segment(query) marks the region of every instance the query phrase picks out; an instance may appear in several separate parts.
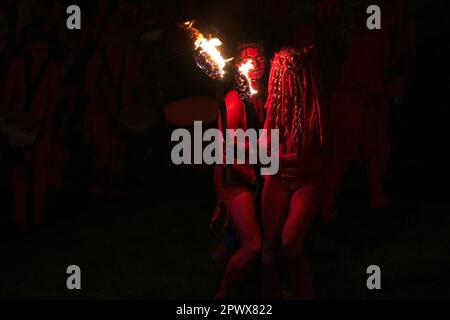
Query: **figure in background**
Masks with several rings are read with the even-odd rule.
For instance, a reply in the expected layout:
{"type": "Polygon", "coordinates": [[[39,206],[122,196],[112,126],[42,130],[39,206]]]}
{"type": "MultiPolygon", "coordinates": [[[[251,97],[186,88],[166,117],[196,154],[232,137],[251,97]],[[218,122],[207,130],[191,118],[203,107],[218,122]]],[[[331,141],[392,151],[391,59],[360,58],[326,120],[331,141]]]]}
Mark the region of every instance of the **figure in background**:
{"type": "Polygon", "coordinates": [[[10,142],[15,149],[16,158],[12,170],[12,177],[14,212],[14,221],[19,230],[25,230],[29,227],[28,214],[30,209],[34,224],[41,225],[45,222],[45,214],[48,186],[49,172],[52,168],[50,161],[54,137],[54,120],[58,102],[59,68],[57,63],[52,60],[50,53],[50,43],[45,34],[30,34],[25,41],[25,51],[22,57],[16,59],[12,64],[7,72],[1,100],[1,114],[8,119],[15,119],[11,125],[35,133],[35,142],[23,144],[10,137],[10,142]]]}
{"type": "Polygon", "coordinates": [[[128,105],[150,101],[143,72],[144,71],[142,58],[135,44],[125,37],[120,24],[114,20],[110,20],[105,26],[101,45],[90,61],[86,76],[85,87],[90,99],[85,116],[85,127],[84,134],[87,141],[95,146],[95,155],[93,181],[91,190],[93,194],[101,195],[106,193],[110,196],[115,196],[119,194],[124,167],[124,144],[119,121],[120,115],[128,105]]]}
{"type": "MultiPolygon", "coordinates": [[[[256,180],[252,165],[236,165],[232,166],[231,182],[226,180],[225,166],[217,164],[214,170],[214,179],[217,197],[217,206],[210,225],[217,227],[218,232],[232,232],[239,238],[240,246],[232,255],[228,261],[224,277],[216,295],[216,299],[223,299],[229,297],[231,291],[238,282],[242,280],[260,255],[261,245],[261,232],[255,208],[255,202],[254,191],[256,180]]],[[[237,91],[233,90],[227,93],[225,100],[227,112],[227,123],[228,129],[248,129],[251,120],[258,128],[263,126],[265,115],[264,107],[265,99],[265,86],[264,79],[266,64],[263,47],[256,43],[245,43],[238,47],[239,52],[236,66],[249,60],[253,61],[254,69],[248,73],[254,89],[258,91],[252,98],[254,108],[253,112],[246,112],[246,108],[237,91]]],[[[219,118],[219,129],[221,122],[219,118]]]]}
{"type": "Polygon", "coordinates": [[[381,30],[368,30],[365,24],[366,14],[362,7],[355,7],[357,21],[344,64],[341,71],[341,75],[330,106],[330,113],[332,148],[332,158],[327,169],[326,187],[324,197],[324,208],[323,215],[326,220],[334,220],[337,215],[335,207],[336,198],[346,172],[354,160],[363,160],[366,164],[366,168],[368,180],[368,201],[370,206],[374,208],[383,208],[387,206],[389,201],[385,193],[384,186],[391,146],[390,107],[393,98],[401,96],[406,89],[411,78],[415,57],[414,28],[405,18],[406,2],[402,1],[391,2],[387,1],[379,1],[383,11],[381,30]]]}
{"type": "MultiPolygon", "coordinates": [[[[262,289],[263,297],[269,299],[282,299],[281,268],[282,261],[286,262],[290,285],[295,299],[313,299],[312,277],[308,259],[304,252],[303,243],[308,227],[319,208],[322,194],[322,181],[324,169],[323,148],[324,134],[322,94],[311,55],[312,47],[301,50],[286,48],[275,54],[270,71],[269,88],[266,107],[267,115],[265,129],[279,129],[280,145],[279,155],[280,167],[279,172],[273,176],[267,176],[264,187],[262,201],[263,248],[262,267],[262,289]]],[[[268,141],[259,143],[271,143],[271,136],[269,130],[268,141]]]]}

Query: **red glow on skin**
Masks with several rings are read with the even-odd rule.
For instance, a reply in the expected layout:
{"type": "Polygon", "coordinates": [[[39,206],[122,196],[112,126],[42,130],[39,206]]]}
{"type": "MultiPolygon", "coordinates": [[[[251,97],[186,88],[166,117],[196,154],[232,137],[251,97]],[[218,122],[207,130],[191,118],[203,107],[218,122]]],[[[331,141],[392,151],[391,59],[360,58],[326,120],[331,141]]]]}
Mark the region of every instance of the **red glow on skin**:
{"type": "Polygon", "coordinates": [[[261,52],[257,49],[259,48],[254,48],[250,47],[243,50],[242,51],[240,55],[240,59],[241,63],[245,63],[247,60],[251,59],[253,63],[254,67],[249,73],[249,76],[252,81],[255,82],[262,79],[266,65],[265,59],[261,52]]]}
{"type": "Polygon", "coordinates": [[[269,95],[267,103],[268,109],[265,128],[272,129],[282,127],[278,124],[286,119],[285,115],[302,115],[306,120],[302,123],[314,123],[313,129],[301,132],[301,128],[297,121],[292,123],[292,127],[297,126],[296,130],[281,134],[284,138],[280,143],[280,170],[278,175],[267,177],[264,186],[262,197],[262,224],[263,236],[262,259],[263,265],[262,294],[265,299],[281,299],[283,295],[280,268],[281,258],[286,262],[288,277],[291,283],[295,299],[313,299],[312,279],[308,258],[304,255],[303,241],[309,225],[320,206],[323,166],[323,158],[319,151],[322,139],[312,138],[321,136],[322,127],[321,118],[321,101],[315,78],[310,72],[307,64],[312,62],[308,59],[306,51],[301,52],[291,49],[282,49],[272,60],[269,82],[269,95]],[[305,99],[305,88],[310,89],[313,111],[305,109],[305,105],[297,103],[305,99]],[[294,139],[300,135],[302,139],[294,139]]]}
{"type": "MultiPolygon", "coordinates": [[[[261,234],[255,211],[253,196],[249,186],[255,184],[255,176],[252,167],[247,165],[234,165],[232,169],[236,181],[231,186],[224,183],[224,174],[222,165],[215,166],[215,186],[217,194],[217,202],[221,205],[225,204],[231,222],[241,241],[241,246],[239,250],[235,252],[228,262],[227,269],[222,282],[216,294],[216,299],[221,299],[225,298],[236,284],[252,270],[252,266],[258,257],[261,250],[261,234]]],[[[265,58],[260,50],[254,47],[249,47],[242,50],[236,62],[236,66],[246,63],[250,58],[253,62],[255,69],[249,72],[249,77],[252,81],[252,87],[257,90],[263,85],[262,80],[265,74],[266,62],[265,58]]],[[[227,119],[228,129],[247,129],[247,120],[245,111],[245,107],[237,92],[233,90],[226,95],[225,102],[227,110],[227,119]]],[[[264,121],[264,102],[261,95],[255,95],[253,98],[254,105],[257,112],[258,119],[262,124],[264,121]]],[[[218,127],[220,128],[220,118],[218,127]]]]}

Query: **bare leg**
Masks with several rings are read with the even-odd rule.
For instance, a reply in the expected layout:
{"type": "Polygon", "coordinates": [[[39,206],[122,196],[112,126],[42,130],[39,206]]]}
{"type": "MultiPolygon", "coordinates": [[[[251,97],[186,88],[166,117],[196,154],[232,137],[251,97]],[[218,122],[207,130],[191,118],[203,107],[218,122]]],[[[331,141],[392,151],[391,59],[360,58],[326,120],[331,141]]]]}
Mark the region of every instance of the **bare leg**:
{"type": "Polygon", "coordinates": [[[333,136],[332,140],[333,154],[328,164],[326,172],[324,196],[323,203],[322,218],[326,221],[334,220],[337,215],[335,207],[337,195],[341,186],[343,180],[358,151],[362,141],[364,128],[364,112],[363,107],[348,108],[346,107],[342,108],[338,106],[340,112],[335,112],[336,118],[333,130],[333,136]]]}
{"type": "Polygon", "coordinates": [[[310,224],[320,205],[321,193],[321,178],[316,181],[303,187],[294,193],[291,199],[291,203],[288,216],[285,223],[282,235],[282,243],[284,254],[287,260],[289,275],[294,291],[294,295],[296,299],[313,299],[313,293],[312,277],[309,262],[303,251],[303,243],[305,235],[310,224]]]}
{"type": "Polygon", "coordinates": [[[282,290],[279,266],[279,260],[281,253],[281,233],[288,211],[290,198],[286,189],[276,177],[268,177],[264,188],[262,200],[263,239],[262,279],[262,294],[264,299],[282,299],[282,290]]]}
{"type": "Polygon", "coordinates": [[[241,247],[229,260],[223,280],[216,295],[215,299],[223,299],[227,297],[236,284],[244,278],[253,264],[259,256],[261,251],[261,235],[259,226],[254,208],[254,201],[253,197],[250,193],[246,192],[240,194],[231,201],[230,208],[231,221],[235,231],[238,233],[241,243],[241,247]]]}

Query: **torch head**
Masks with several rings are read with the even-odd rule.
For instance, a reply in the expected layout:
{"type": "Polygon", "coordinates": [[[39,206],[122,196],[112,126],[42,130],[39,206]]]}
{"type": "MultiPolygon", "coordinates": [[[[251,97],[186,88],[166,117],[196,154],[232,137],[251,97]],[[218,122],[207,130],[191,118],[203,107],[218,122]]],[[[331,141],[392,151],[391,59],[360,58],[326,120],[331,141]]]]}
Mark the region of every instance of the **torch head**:
{"type": "Polygon", "coordinates": [[[194,56],[197,66],[209,77],[214,80],[222,80],[225,75],[225,68],[227,63],[233,59],[224,59],[220,50],[222,43],[218,38],[213,38],[210,36],[205,36],[197,29],[193,27],[195,20],[191,21],[178,25],[183,29],[189,32],[191,38],[194,42],[195,51],[194,56]]]}

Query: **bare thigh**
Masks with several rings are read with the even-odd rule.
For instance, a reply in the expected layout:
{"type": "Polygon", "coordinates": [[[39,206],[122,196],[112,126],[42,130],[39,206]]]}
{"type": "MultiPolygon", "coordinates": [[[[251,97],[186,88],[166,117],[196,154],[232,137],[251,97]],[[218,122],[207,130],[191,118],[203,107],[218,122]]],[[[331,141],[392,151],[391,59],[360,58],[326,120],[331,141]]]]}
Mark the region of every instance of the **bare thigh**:
{"type": "Polygon", "coordinates": [[[303,253],[303,241],[308,228],[314,216],[317,212],[320,206],[320,202],[322,194],[322,187],[321,178],[316,181],[309,183],[302,187],[293,194],[291,198],[289,210],[282,232],[282,245],[285,257],[294,257],[303,253]]]}
{"type": "Polygon", "coordinates": [[[235,197],[231,202],[230,207],[230,215],[233,228],[238,233],[242,247],[247,247],[252,250],[259,251],[261,244],[261,236],[260,227],[256,215],[253,196],[250,192],[244,192],[235,197]]]}
{"type": "Polygon", "coordinates": [[[274,264],[281,244],[281,235],[287,214],[288,214],[290,199],[289,194],[277,177],[268,177],[263,191],[262,212],[263,236],[263,262],[270,264],[274,264]]]}

